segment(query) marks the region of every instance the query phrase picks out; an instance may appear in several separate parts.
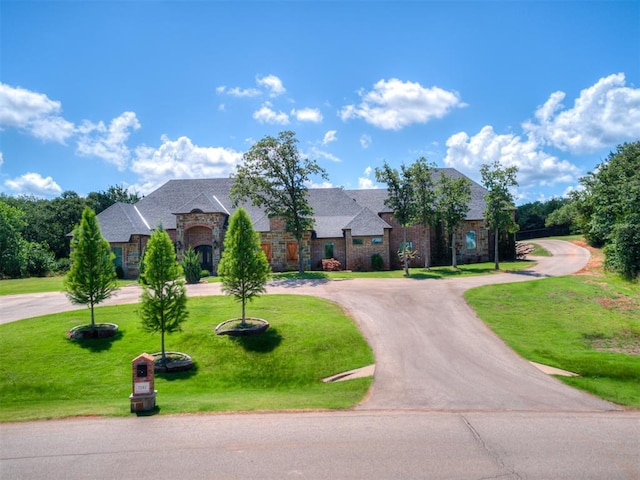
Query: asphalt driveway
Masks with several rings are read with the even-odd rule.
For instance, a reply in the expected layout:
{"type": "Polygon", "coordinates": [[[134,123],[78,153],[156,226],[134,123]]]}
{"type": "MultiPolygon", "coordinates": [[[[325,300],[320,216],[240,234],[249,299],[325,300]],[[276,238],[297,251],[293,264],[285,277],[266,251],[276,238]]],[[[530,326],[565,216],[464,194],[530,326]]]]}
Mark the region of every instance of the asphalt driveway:
{"type": "MultiPolygon", "coordinates": [[[[540,257],[535,268],[516,274],[501,274],[447,280],[377,279],[360,279],[333,281],[280,282],[270,285],[268,292],[316,295],[339,303],[355,318],[374,350],[376,358],[376,372],[371,394],[357,409],[386,409],[538,411],[583,411],[616,410],[617,406],[566,386],[554,378],[543,373],[516,354],[485,326],[463,300],[462,295],[468,288],[490,284],[532,280],[577,272],[587,264],[590,254],[584,249],[563,241],[546,240],[539,243],[553,253],[553,257],[540,257]]],[[[2,322],[81,307],[71,305],[62,293],[41,294],[0,297],[2,322]]],[[[137,287],[125,287],[103,305],[136,302],[140,292],[137,287]]],[[[189,295],[195,296],[220,294],[220,284],[199,284],[188,288],[189,295]]]]}

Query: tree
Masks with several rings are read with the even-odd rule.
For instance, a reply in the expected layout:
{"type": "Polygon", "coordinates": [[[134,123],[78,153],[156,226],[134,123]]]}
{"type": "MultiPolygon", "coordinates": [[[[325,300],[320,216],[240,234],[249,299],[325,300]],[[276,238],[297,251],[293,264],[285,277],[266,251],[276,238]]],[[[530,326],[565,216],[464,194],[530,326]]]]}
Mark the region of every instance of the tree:
{"type": "Polygon", "coordinates": [[[21,233],[23,227],[25,223],[23,211],[0,200],[0,276],[20,277],[24,270],[24,260],[22,257],[24,240],[21,233]]]}
{"type": "Polygon", "coordinates": [[[466,217],[466,215],[469,210],[469,203],[471,199],[471,182],[467,177],[452,178],[442,173],[437,183],[437,210],[440,217],[444,224],[447,235],[451,242],[452,258],[452,266],[457,269],[457,257],[455,237],[455,229],[466,217]]]}
{"type": "Polygon", "coordinates": [[[580,180],[584,189],[574,195],[578,212],[584,220],[585,236],[590,244],[596,246],[605,245],[606,265],[627,277],[635,271],[634,259],[640,256],[640,244],[632,242],[635,237],[633,229],[637,227],[637,215],[640,210],[640,140],[631,144],[627,143],[618,146],[615,152],[611,152],[606,160],[598,165],[596,169],[580,180]]]}
{"type": "Polygon", "coordinates": [[[102,236],[95,213],[87,206],[83,211],[80,223],[74,228],[71,243],[71,267],[63,282],[69,300],[75,304],[87,305],[91,312],[91,328],[95,331],[94,306],[109,298],[117,289],[117,278],[113,261],[114,256],[106,239],[102,236]]]}
{"type": "Polygon", "coordinates": [[[121,185],[116,185],[108,187],[107,191],[91,192],[87,195],[87,204],[98,214],[117,202],[133,204],[137,202],[141,199],[140,195],[136,192],[129,192],[128,189],[121,185]]]}
{"type": "Polygon", "coordinates": [[[308,190],[306,185],[313,175],[319,175],[324,179],[328,178],[326,173],[315,161],[302,157],[298,151],[295,133],[291,131],[284,131],[279,134],[278,138],[267,136],[253,145],[250,150],[243,155],[243,163],[238,167],[230,193],[230,197],[236,207],[240,202],[250,199],[254,206],[263,207],[268,217],[284,217],[286,231],[291,233],[297,241],[298,250],[299,272],[304,272],[303,247],[302,240],[305,233],[313,228],[312,209],[308,202],[308,190]]]}
{"type": "Polygon", "coordinates": [[[435,165],[427,162],[425,158],[421,157],[410,167],[413,185],[415,208],[415,223],[419,224],[423,226],[423,241],[424,263],[425,269],[429,269],[431,255],[429,245],[429,236],[430,232],[429,227],[434,226],[437,219],[436,200],[436,193],[433,182],[432,173],[435,165]]]}
{"type": "Polygon", "coordinates": [[[188,313],[186,306],[187,302],[185,283],[181,278],[182,270],[177,262],[173,244],[169,236],[161,225],[151,233],[143,259],[144,267],[139,279],[143,291],[141,298],[140,314],[145,331],[161,333],[161,363],[167,365],[165,346],[165,334],[181,330],[181,323],[187,319],[188,313]]]}
{"type": "Polygon", "coordinates": [[[415,222],[416,214],[416,207],[414,196],[412,170],[403,164],[400,167],[400,172],[392,168],[385,162],[382,168],[376,168],[375,173],[376,181],[387,184],[387,197],[383,203],[393,211],[392,215],[402,227],[403,243],[399,251],[400,258],[402,259],[405,276],[409,277],[409,267],[408,269],[409,256],[407,250],[407,227],[411,225],[415,222]]]}
{"type": "Polygon", "coordinates": [[[270,274],[270,267],[265,254],[261,248],[259,234],[254,231],[252,223],[245,209],[240,208],[231,216],[229,225],[224,242],[224,250],[218,268],[218,273],[222,280],[222,290],[226,293],[233,295],[242,305],[242,317],[241,324],[243,328],[246,324],[246,316],[245,311],[246,303],[265,291],[265,286],[270,274]]]}
{"type": "Polygon", "coordinates": [[[518,169],[516,166],[506,167],[502,167],[499,161],[495,160],[493,164],[482,164],[480,171],[483,185],[488,191],[484,198],[486,203],[484,212],[485,220],[488,229],[494,231],[494,243],[495,269],[499,270],[499,232],[503,230],[509,233],[513,233],[518,230],[518,226],[513,217],[513,213],[515,210],[514,199],[509,189],[518,185],[516,178],[518,169]]]}

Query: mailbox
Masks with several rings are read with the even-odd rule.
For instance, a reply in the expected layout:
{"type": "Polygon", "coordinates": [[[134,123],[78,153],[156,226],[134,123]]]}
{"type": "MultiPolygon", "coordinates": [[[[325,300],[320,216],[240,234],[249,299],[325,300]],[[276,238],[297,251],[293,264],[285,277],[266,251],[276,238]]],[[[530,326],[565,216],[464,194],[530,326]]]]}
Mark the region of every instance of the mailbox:
{"type": "Polygon", "coordinates": [[[132,394],[130,395],[131,407],[131,412],[143,412],[153,410],[156,405],[156,395],[157,391],[154,388],[154,356],[144,353],[132,360],[132,394]]]}

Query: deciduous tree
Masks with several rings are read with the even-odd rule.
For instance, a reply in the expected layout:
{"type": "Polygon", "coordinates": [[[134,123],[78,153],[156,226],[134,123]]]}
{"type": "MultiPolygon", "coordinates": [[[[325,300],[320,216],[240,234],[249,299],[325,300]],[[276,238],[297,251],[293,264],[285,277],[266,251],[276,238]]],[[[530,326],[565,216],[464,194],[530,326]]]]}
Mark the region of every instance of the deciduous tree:
{"type": "Polygon", "coordinates": [[[415,208],[415,223],[419,224],[423,226],[423,252],[425,269],[430,268],[430,252],[429,243],[430,227],[434,226],[437,220],[436,197],[436,192],[433,181],[432,172],[437,167],[432,163],[428,163],[423,156],[410,166],[413,185],[415,208]]]}
{"type": "Polygon", "coordinates": [[[465,177],[454,178],[442,173],[437,183],[437,207],[438,213],[445,226],[446,233],[451,242],[452,258],[452,266],[457,269],[457,256],[455,236],[455,231],[458,225],[464,220],[469,209],[469,205],[471,198],[471,181],[465,177]]]}
{"type": "Polygon", "coordinates": [[[409,255],[405,254],[407,250],[407,227],[414,224],[416,217],[416,206],[414,195],[413,173],[411,169],[402,164],[399,171],[391,167],[385,162],[382,168],[376,168],[375,173],[376,181],[387,184],[387,197],[383,203],[393,211],[393,216],[401,226],[403,237],[403,244],[399,250],[400,259],[402,259],[405,276],[409,277],[409,255]]]}
{"type": "Polygon", "coordinates": [[[242,306],[242,315],[241,326],[246,326],[246,303],[265,291],[265,286],[270,274],[270,267],[265,254],[261,248],[259,235],[254,229],[250,218],[245,209],[240,208],[231,216],[224,242],[224,250],[218,268],[218,273],[222,280],[222,290],[226,293],[233,295],[242,306]]]}
{"type": "Polygon", "coordinates": [[[302,156],[297,149],[297,140],[293,131],[283,131],[277,137],[267,136],[256,143],[244,154],[242,164],[238,166],[230,194],[235,206],[244,201],[250,200],[254,206],[263,207],[269,217],[284,217],[286,229],[297,240],[298,248],[299,273],[304,271],[303,247],[302,240],[306,232],[313,228],[313,211],[308,201],[308,184],[315,175],[327,179],[326,172],[314,161],[302,156]]]}
{"type": "Polygon", "coordinates": [[[143,292],[141,296],[140,316],[142,320],[143,328],[149,332],[161,332],[161,347],[162,363],[166,366],[165,333],[180,331],[181,324],[188,316],[185,282],[181,279],[182,271],[177,262],[173,245],[169,236],[160,225],[152,234],[148,242],[143,259],[144,267],[139,279],[143,292]]]}
{"type": "Polygon", "coordinates": [[[494,243],[495,269],[499,270],[499,233],[501,230],[512,234],[518,230],[518,225],[513,218],[515,209],[514,199],[510,189],[518,185],[516,178],[518,169],[516,166],[504,167],[497,160],[492,164],[483,164],[480,170],[483,186],[489,191],[484,195],[485,203],[485,208],[484,215],[487,228],[494,231],[494,243]]]}
{"type": "Polygon", "coordinates": [[[90,208],[86,207],[83,212],[80,223],[74,228],[71,243],[71,267],[63,282],[67,296],[72,303],[86,305],[91,309],[91,329],[95,330],[94,306],[109,298],[117,289],[117,278],[113,261],[114,257],[110,250],[110,246],[106,239],[102,236],[95,213],[90,208]]]}

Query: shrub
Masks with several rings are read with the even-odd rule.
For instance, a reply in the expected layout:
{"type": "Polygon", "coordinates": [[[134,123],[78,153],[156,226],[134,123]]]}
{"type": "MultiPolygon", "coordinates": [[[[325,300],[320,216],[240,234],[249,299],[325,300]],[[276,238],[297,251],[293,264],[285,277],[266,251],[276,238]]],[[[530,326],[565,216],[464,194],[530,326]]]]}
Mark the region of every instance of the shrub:
{"type": "Polygon", "coordinates": [[[69,271],[71,263],[69,258],[61,258],[56,261],[56,272],[61,273],[65,273],[69,271]]]}
{"type": "Polygon", "coordinates": [[[210,270],[202,269],[200,275],[201,278],[208,277],[211,275],[209,271],[210,270]]]}
{"type": "Polygon", "coordinates": [[[341,269],[341,265],[339,261],[338,260],[334,258],[329,258],[331,259],[323,259],[322,262],[322,269],[325,271],[338,271],[341,269]]]}
{"type": "Polygon", "coordinates": [[[194,249],[190,247],[184,252],[182,259],[181,264],[185,277],[187,284],[194,284],[199,282],[202,274],[202,271],[198,256],[194,249]]]}
{"type": "Polygon", "coordinates": [[[124,270],[122,266],[118,265],[115,269],[117,278],[120,279],[124,279],[124,270]]]}
{"type": "Polygon", "coordinates": [[[33,276],[43,277],[55,270],[56,267],[55,256],[48,248],[46,244],[31,242],[27,244],[26,251],[26,275],[33,276]]]}
{"type": "Polygon", "coordinates": [[[383,266],[383,259],[380,253],[374,253],[371,257],[371,264],[372,268],[374,271],[378,271],[382,270],[383,266]]]}

